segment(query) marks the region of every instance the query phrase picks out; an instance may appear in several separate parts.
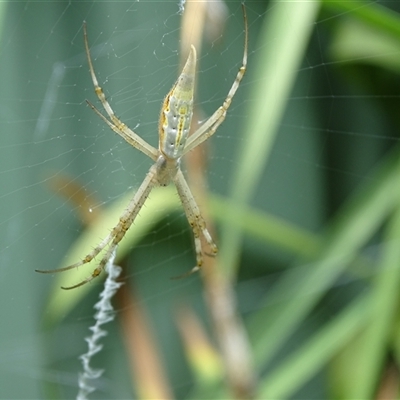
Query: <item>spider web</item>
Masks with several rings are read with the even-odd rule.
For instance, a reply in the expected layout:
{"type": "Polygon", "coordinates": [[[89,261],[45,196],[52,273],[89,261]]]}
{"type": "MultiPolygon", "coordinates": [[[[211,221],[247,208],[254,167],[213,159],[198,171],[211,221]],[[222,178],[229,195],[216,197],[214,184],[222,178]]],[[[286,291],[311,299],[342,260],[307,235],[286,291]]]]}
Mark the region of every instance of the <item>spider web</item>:
{"type": "MultiPolygon", "coordinates": [[[[52,269],[62,265],[70,248],[92,217],[96,218],[140,185],[152,161],[110,131],[86,105],[85,98],[101,107],[95,96],[84,51],[82,21],[86,20],[95,71],[113,109],[119,118],[153,146],[157,145],[160,104],[176,78],[179,68],[179,4],[173,1],[157,2],[27,2],[4,3],[1,38],[0,145],[1,206],[0,211],[0,278],[3,322],[0,332],[0,398],[43,398],[46,387],[57,391],[59,398],[73,397],[77,390],[78,356],[84,352],[84,338],[92,319],[92,308],[99,288],[95,286],[68,314],[55,330],[43,331],[41,325],[54,276],[34,274],[34,269],[52,269]]],[[[397,64],[391,61],[376,61],[392,54],[398,57],[400,49],[395,47],[378,48],[376,58],[364,59],[340,46],[340,33],[349,33],[353,27],[344,25],[345,13],[327,9],[318,16],[303,63],[299,68],[269,159],[250,204],[253,210],[273,215],[311,232],[320,232],[355,190],[370,180],[373,169],[398,142],[396,110],[400,92],[397,64]]],[[[196,275],[180,282],[168,279],[190,269],[195,263],[191,232],[177,197],[172,195],[176,202],[166,211],[158,204],[159,219],[144,221],[143,236],[123,259],[126,282],[132,282],[136,298],[148,312],[173,389],[178,398],[184,398],[194,383],[187,366],[174,319],[178,304],[188,303],[201,315],[206,314],[201,279],[196,275]]],[[[258,84],[254,64],[267,44],[257,41],[263,22],[274,6],[249,0],[246,4],[249,22],[249,68],[229,111],[227,118],[205,149],[209,190],[213,194],[228,197],[233,173],[247,138],[246,133],[239,130],[247,122],[249,108],[259,100],[251,97],[251,88],[258,84]]],[[[204,119],[221,105],[240,66],[243,49],[243,18],[239,2],[225,4],[224,29],[204,44],[200,54],[196,100],[204,119]]],[[[246,314],[256,310],[261,297],[296,257],[273,243],[268,244],[245,234],[237,286],[240,311],[246,314]]],[[[106,376],[101,382],[98,398],[132,398],[131,381],[118,323],[111,327],[99,365],[106,365],[106,376]]],[[[340,288],[358,279],[342,276],[335,285],[337,290],[324,304],[335,309],[342,305],[340,288]]],[[[378,3],[400,12],[397,3],[378,3]]],[[[86,276],[93,268],[80,267],[80,276],[86,276]]],[[[98,235],[99,241],[113,226],[106,226],[98,235]]],[[[117,314],[123,314],[123,308],[117,305],[117,314]]],[[[370,252],[378,251],[371,245],[370,252]]]]}

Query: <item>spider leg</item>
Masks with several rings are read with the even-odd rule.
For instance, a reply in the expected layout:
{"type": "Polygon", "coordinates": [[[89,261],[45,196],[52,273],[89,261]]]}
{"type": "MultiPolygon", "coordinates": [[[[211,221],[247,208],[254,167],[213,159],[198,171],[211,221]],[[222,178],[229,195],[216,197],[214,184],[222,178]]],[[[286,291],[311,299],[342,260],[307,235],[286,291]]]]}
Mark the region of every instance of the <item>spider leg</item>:
{"type": "Polygon", "coordinates": [[[202,125],[191,135],[190,135],[184,148],[183,155],[194,149],[196,147],[212,136],[225,119],[226,115],[226,112],[229,107],[229,104],[227,109],[223,106],[219,107],[209,119],[202,125]]]}
{"type": "Polygon", "coordinates": [[[196,257],[196,266],[186,273],[178,278],[184,277],[197,271],[203,266],[203,254],[200,236],[202,233],[211,250],[211,256],[215,256],[218,250],[207,228],[204,220],[201,215],[200,210],[192,194],[184,176],[181,170],[178,170],[174,180],[179,196],[187,218],[193,232],[194,238],[196,257]]]}
{"type": "Polygon", "coordinates": [[[115,227],[96,247],[81,260],[75,263],[65,267],[51,270],[40,270],[36,269],[35,271],[41,273],[55,273],[67,271],[78,267],[88,263],[92,261],[112,240],[115,235],[114,230],[118,227],[115,227]]]}
{"type": "Polygon", "coordinates": [[[98,276],[102,272],[117,246],[133,223],[135,219],[150,193],[153,188],[157,183],[155,178],[156,174],[156,169],[154,164],[150,169],[142,183],[122,215],[118,223],[111,232],[112,240],[105,254],[98,265],[89,276],[77,284],[69,287],[61,287],[66,290],[73,289],[83,285],[91,281],[98,276]]]}
{"type": "Polygon", "coordinates": [[[190,151],[213,135],[224,120],[233,98],[246,71],[247,66],[248,42],[248,36],[247,17],[244,5],[242,4],[244,18],[245,32],[244,52],[243,55],[242,64],[230,89],[227,96],[224,101],[222,106],[219,107],[209,119],[188,138],[183,153],[184,154],[190,151]]]}
{"type": "Polygon", "coordinates": [[[105,254],[102,258],[98,265],[89,276],[77,284],[69,287],[61,287],[65,290],[72,289],[83,285],[100,275],[117,246],[124,236],[134,221],[152,189],[158,183],[155,179],[156,170],[154,164],[150,169],[142,183],[120,218],[118,223],[112,230],[108,236],[103,240],[89,253],[80,261],[76,263],[66,267],[54,270],[36,270],[37,272],[50,273],[61,272],[75,268],[88,263],[94,259],[102,250],[109,246],[105,254]]]}
{"type": "Polygon", "coordinates": [[[103,91],[99,84],[96,76],[91,58],[88,42],[86,23],[83,26],[85,48],[86,52],[91,76],[95,90],[95,92],[111,121],[111,123],[102,116],[102,114],[89,103],[89,104],[95,112],[105,120],[110,127],[130,144],[151,158],[155,161],[158,156],[158,151],[125,125],[115,114],[107,100],[103,91]]]}
{"type": "Polygon", "coordinates": [[[139,150],[148,156],[155,161],[157,160],[157,152],[155,149],[156,153],[150,153],[147,147],[143,147],[142,143],[137,141],[136,137],[130,134],[127,134],[127,131],[130,131],[130,129],[126,127],[126,129],[122,130],[117,126],[110,121],[88,100],[86,100],[87,103],[92,109],[111,129],[118,134],[123,138],[132,146],[139,150]]]}
{"type": "Polygon", "coordinates": [[[67,290],[73,289],[81,286],[89,282],[99,275],[103,270],[110,259],[114,251],[117,247],[117,244],[114,245],[114,243],[115,237],[114,239],[110,246],[107,250],[106,253],[98,265],[93,271],[91,275],[90,275],[80,282],[79,283],[72,286],[68,286],[68,287],[61,286],[62,289],[67,290]]]}

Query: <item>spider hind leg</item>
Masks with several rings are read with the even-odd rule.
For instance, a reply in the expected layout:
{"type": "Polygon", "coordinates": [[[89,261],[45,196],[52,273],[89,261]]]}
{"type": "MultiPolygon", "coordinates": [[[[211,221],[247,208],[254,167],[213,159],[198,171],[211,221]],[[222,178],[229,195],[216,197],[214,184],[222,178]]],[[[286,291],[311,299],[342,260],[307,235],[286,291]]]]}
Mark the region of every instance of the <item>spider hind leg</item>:
{"type": "Polygon", "coordinates": [[[182,279],[187,277],[198,271],[202,268],[203,262],[203,254],[207,255],[205,256],[215,257],[218,251],[217,247],[213,241],[205,225],[201,231],[203,235],[211,249],[212,253],[207,252],[203,252],[200,237],[196,235],[195,231],[196,233],[199,227],[192,226],[193,231],[195,235],[194,241],[195,243],[196,258],[197,262],[196,266],[190,270],[180,275],[170,278],[174,280],[182,279]]]}
{"type": "Polygon", "coordinates": [[[203,264],[203,254],[214,256],[217,254],[218,250],[206,226],[206,224],[201,214],[198,206],[193,196],[181,170],[179,170],[174,179],[175,184],[183,207],[187,218],[193,232],[196,256],[196,266],[184,274],[172,279],[179,279],[188,276],[202,268],[203,264]],[[202,235],[210,248],[211,253],[207,253],[203,252],[200,236],[202,235]]]}

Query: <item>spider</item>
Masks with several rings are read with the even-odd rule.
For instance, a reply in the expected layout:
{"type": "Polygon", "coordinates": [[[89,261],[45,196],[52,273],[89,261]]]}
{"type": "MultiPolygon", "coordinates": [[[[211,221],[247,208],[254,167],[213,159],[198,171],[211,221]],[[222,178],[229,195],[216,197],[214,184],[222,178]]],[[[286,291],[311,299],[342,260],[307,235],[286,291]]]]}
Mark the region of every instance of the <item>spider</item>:
{"type": "Polygon", "coordinates": [[[198,206],[192,194],[180,167],[181,158],[190,151],[212,136],[224,120],[233,98],[245,73],[247,64],[247,45],[248,37],[247,18],[244,5],[242,4],[245,29],[245,40],[242,64],[224,102],[193,134],[189,135],[193,110],[193,101],[196,66],[196,48],[192,45],[186,62],[180,75],[170,91],[165,98],[161,110],[159,122],[159,145],[157,150],[135,133],[116,116],[99,84],[94,70],[89,48],[86,23],[83,24],[84,43],[91,77],[95,92],[101,103],[108,117],[104,116],[90,101],[86,100],[88,104],[93,110],[110,128],[124,139],[132,146],[151,158],[154,162],[129,204],[120,217],[118,223],[100,243],[80,261],[63,268],[52,270],[35,270],[41,273],[50,273],[66,271],[91,262],[105,248],[105,253],[97,266],[90,275],[80,282],[72,286],[62,288],[66,290],[77,288],[91,281],[101,273],[121,240],[131,226],[153,188],[157,186],[166,186],[172,182],[175,185],[188,221],[193,231],[196,256],[196,266],[182,276],[190,275],[201,268],[203,263],[203,253],[200,235],[204,237],[211,250],[210,256],[216,255],[217,248],[207,228],[198,206]]]}

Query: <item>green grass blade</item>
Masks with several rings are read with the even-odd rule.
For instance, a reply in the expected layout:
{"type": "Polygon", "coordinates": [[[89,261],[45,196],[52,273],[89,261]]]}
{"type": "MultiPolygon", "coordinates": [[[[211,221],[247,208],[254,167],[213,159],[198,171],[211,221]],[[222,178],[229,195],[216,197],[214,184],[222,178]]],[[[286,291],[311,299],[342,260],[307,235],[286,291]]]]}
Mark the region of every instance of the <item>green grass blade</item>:
{"type": "Polygon", "coordinates": [[[288,271],[276,285],[265,301],[265,307],[250,320],[250,331],[253,339],[256,361],[259,366],[267,364],[317,303],[321,297],[347,267],[349,262],[358,256],[359,250],[376,232],[400,199],[400,160],[398,152],[394,152],[384,167],[371,179],[370,184],[356,195],[342,211],[330,233],[326,238],[325,246],[316,262],[302,268],[294,268],[288,271]],[[274,304],[279,307],[274,311],[267,305],[274,304]]]}
{"type": "MultiPolygon", "coordinates": [[[[249,202],[255,192],[259,179],[265,168],[276,134],[279,125],[299,67],[304,55],[313,26],[314,21],[319,8],[319,2],[314,2],[292,1],[294,2],[274,2],[272,7],[265,20],[259,39],[259,50],[255,68],[253,88],[249,96],[252,100],[251,105],[247,112],[246,124],[243,129],[244,135],[244,146],[241,150],[232,179],[231,199],[240,206],[249,202]]],[[[234,275],[240,251],[241,233],[240,229],[235,229],[230,225],[225,225],[222,230],[221,239],[220,264],[227,274],[234,275]]],[[[232,215],[228,214],[228,219],[243,218],[242,213],[232,215]]]]}
{"type": "MultiPolygon", "coordinates": [[[[297,351],[289,356],[260,383],[260,388],[258,398],[273,399],[284,399],[289,398],[294,395],[297,390],[310,379],[326,364],[330,361],[333,356],[356,334],[365,323],[370,314],[368,307],[370,304],[370,299],[368,295],[363,296],[349,304],[342,312],[316,333],[297,351]]],[[[361,397],[350,397],[353,398],[363,398],[361,397]]]]}
{"type": "Polygon", "coordinates": [[[399,288],[400,284],[400,270],[399,266],[400,254],[400,208],[398,207],[390,220],[383,246],[383,255],[381,263],[377,267],[378,273],[372,280],[369,323],[355,341],[348,344],[348,349],[351,345],[351,351],[344,352],[344,357],[339,359],[334,363],[335,367],[335,394],[335,398],[373,398],[380,377],[383,364],[387,356],[387,350],[390,346],[391,337],[396,319],[397,308],[400,298],[399,288]]]}
{"type": "Polygon", "coordinates": [[[376,28],[381,33],[387,33],[400,40],[400,31],[399,18],[397,13],[375,2],[357,1],[349,1],[345,0],[339,1],[321,0],[324,8],[340,12],[340,15],[353,18],[367,24],[371,27],[376,28]]]}
{"type": "MultiPolygon", "coordinates": [[[[400,61],[398,56],[400,49],[400,35],[389,34],[384,30],[380,29],[374,25],[368,24],[357,19],[352,18],[343,20],[343,22],[337,26],[330,48],[330,53],[333,58],[341,63],[354,64],[360,63],[374,65],[388,69],[398,73],[400,70],[400,61]]],[[[400,18],[397,17],[397,25],[400,32],[400,18]]]]}
{"type": "Polygon", "coordinates": [[[263,243],[275,246],[298,257],[305,258],[310,258],[314,257],[320,248],[321,242],[319,236],[309,232],[273,215],[248,207],[240,207],[235,203],[224,197],[213,194],[209,197],[210,205],[210,211],[214,219],[220,224],[225,224],[231,226],[231,229],[240,229],[246,235],[263,243]],[[229,215],[242,213],[242,219],[235,218],[231,219],[229,215]]]}

